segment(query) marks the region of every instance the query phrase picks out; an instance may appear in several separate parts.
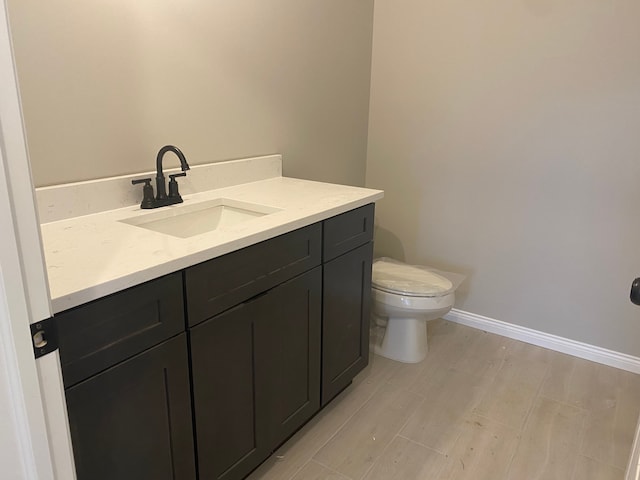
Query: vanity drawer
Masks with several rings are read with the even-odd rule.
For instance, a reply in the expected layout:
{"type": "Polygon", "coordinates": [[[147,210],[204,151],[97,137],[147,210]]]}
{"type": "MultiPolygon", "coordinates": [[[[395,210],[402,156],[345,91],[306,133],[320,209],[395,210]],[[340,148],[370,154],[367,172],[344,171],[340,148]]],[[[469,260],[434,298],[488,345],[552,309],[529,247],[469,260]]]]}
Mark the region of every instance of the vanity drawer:
{"type": "Polygon", "coordinates": [[[187,311],[188,325],[193,326],[215,315],[314,267],[321,264],[321,224],[317,223],[245,248],[189,268],[185,272],[185,287],[187,302],[187,311]]]}
{"type": "Polygon", "coordinates": [[[333,217],[324,221],[323,246],[323,261],[328,261],[353,249],[372,240],[373,236],[374,214],[374,204],[370,204],[333,217]]]}
{"type": "Polygon", "coordinates": [[[58,330],[60,355],[65,388],[77,383],[117,363],[184,331],[185,328],[181,272],[177,272],[55,315],[58,330]]]}

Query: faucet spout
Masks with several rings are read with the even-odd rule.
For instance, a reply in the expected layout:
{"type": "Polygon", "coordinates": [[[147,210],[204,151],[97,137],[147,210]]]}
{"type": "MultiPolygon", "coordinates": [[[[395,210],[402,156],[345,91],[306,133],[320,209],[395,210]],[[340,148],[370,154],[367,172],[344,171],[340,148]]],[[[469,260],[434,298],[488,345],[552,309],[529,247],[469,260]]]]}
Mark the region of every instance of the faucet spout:
{"type": "Polygon", "coordinates": [[[166,145],[158,151],[156,164],[157,168],[156,177],[156,200],[161,201],[167,198],[166,190],[165,177],[164,177],[162,164],[164,155],[168,152],[174,152],[180,161],[182,171],[190,170],[190,168],[184,155],[178,148],[172,145],[166,145]]]}

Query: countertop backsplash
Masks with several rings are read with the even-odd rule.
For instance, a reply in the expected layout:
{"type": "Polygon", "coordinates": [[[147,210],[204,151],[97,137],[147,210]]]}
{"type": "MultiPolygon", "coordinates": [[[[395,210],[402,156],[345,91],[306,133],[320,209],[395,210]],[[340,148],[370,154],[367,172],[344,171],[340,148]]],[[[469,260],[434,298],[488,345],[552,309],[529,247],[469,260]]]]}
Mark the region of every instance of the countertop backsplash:
{"type": "MultiPolygon", "coordinates": [[[[139,204],[142,199],[142,185],[131,185],[131,180],[150,177],[155,191],[155,170],[139,173],[73,183],[36,188],[36,197],[40,222],[42,224],[101,212],[139,204]]],[[[278,154],[190,166],[187,176],[178,179],[181,196],[282,176],[282,156],[278,154]]],[[[169,174],[179,172],[180,167],[164,168],[166,182],[169,174]]],[[[150,165],[155,164],[155,160],[151,158],[150,165]]]]}

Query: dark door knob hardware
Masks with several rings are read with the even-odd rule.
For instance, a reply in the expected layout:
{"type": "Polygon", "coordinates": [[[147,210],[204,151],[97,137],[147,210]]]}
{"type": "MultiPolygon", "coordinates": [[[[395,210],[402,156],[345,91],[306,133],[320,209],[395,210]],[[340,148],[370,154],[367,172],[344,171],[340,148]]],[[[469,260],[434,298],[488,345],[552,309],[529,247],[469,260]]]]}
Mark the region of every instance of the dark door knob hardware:
{"type": "Polygon", "coordinates": [[[640,277],[634,280],[632,284],[630,294],[630,301],[636,305],[640,305],[640,277]]]}

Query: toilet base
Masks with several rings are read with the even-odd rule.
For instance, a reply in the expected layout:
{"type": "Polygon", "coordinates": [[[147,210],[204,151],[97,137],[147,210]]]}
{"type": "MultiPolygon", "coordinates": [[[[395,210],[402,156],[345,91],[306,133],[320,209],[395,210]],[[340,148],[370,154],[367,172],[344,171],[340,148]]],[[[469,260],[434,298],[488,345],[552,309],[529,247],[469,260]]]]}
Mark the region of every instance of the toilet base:
{"type": "MultiPolygon", "coordinates": [[[[386,329],[381,342],[376,342],[374,349],[375,353],[384,357],[397,361],[405,363],[419,363],[426,357],[428,349],[426,321],[426,317],[400,318],[388,318],[386,329]]],[[[376,317],[376,324],[378,320],[376,317]]]]}

